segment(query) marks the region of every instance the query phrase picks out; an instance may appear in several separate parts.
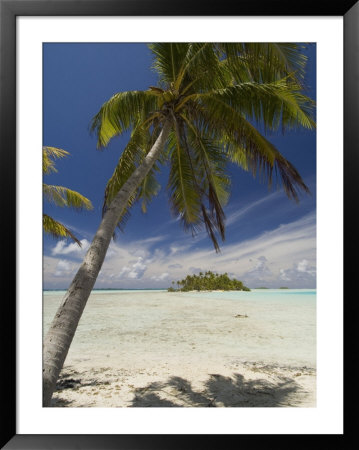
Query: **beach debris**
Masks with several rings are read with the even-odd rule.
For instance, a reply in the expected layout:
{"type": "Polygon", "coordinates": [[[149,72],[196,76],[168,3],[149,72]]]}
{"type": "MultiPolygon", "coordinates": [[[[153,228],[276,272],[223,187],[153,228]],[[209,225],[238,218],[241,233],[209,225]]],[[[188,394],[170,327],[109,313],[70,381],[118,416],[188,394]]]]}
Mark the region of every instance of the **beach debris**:
{"type": "Polygon", "coordinates": [[[233,317],[238,318],[248,318],[248,315],[247,314],[241,315],[243,314],[237,314],[237,315],[233,317]]]}
{"type": "Polygon", "coordinates": [[[60,379],[57,384],[56,386],[56,390],[71,389],[80,385],[81,385],[81,380],[79,379],[68,378],[66,379],[60,379]]]}

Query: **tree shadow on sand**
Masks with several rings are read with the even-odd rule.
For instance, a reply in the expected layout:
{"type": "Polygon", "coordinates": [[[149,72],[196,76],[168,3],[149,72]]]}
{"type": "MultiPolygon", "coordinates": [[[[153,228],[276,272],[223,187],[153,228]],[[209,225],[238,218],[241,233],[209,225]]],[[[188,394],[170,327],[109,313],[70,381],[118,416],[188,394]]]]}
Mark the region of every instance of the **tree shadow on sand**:
{"type": "Polygon", "coordinates": [[[265,407],[298,406],[298,394],[302,388],[292,379],[285,377],[279,377],[276,382],[270,382],[264,379],[249,380],[245,380],[241,374],[236,373],[231,377],[225,377],[221,375],[213,374],[210,377],[205,383],[203,389],[199,391],[193,389],[191,383],[187,380],[180,377],[171,377],[166,383],[155,382],[151,383],[145,387],[136,389],[134,398],[131,407],[265,407]]]}

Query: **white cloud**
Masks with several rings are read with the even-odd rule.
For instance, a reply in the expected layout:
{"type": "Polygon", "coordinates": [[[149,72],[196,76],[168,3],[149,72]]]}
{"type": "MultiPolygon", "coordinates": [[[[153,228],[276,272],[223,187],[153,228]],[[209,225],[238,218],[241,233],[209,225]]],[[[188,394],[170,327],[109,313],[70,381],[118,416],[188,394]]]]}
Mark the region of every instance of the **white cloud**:
{"type": "Polygon", "coordinates": [[[303,285],[307,284],[313,285],[315,282],[316,273],[316,269],[314,265],[310,265],[309,261],[305,259],[293,264],[291,268],[285,269],[281,269],[279,279],[286,281],[291,281],[295,280],[299,284],[303,285]]]}
{"type": "Polygon", "coordinates": [[[298,263],[297,266],[297,271],[300,272],[309,274],[314,276],[316,272],[314,267],[311,267],[306,259],[304,259],[298,263]]]}
{"type": "Polygon", "coordinates": [[[58,241],[55,247],[51,250],[51,254],[54,255],[62,255],[71,254],[80,255],[84,255],[88,248],[89,248],[90,243],[87,239],[83,239],[79,242],[81,242],[81,248],[77,243],[73,242],[68,244],[66,240],[62,240],[58,241]]]}
{"type": "Polygon", "coordinates": [[[142,257],[139,257],[135,263],[130,267],[124,266],[119,273],[119,277],[126,277],[130,279],[138,279],[142,278],[142,277],[145,272],[147,268],[147,266],[144,262],[142,257]]]}
{"type": "Polygon", "coordinates": [[[247,284],[252,283],[256,283],[264,281],[269,281],[273,276],[273,272],[269,269],[268,264],[268,260],[264,255],[258,257],[253,267],[243,274],[244,279],[247,284]]]}
{"type": "Polygon", "coordinates": [[[58,263],[57,268],[60,270],[69,271],[71,267],[69,262],[68,262],[64,260],[60,260],[58,263]]]}
{"type": "Polygon", "coordinates": [[[291,277],[290,279],[289,277],[286,270],[284,269],[280,269],[280,272],[279,279],[285,281],[291,281],[291,277]]]}
{"type": "Polygon", "coordinates": [[[157,243],[166,239],[167,239],[168,235],[161,235],[159,236],[151,237],[144,239],[136,241],[137,245],[141,246],[142,245],[148,245],[152,244],[157,243]]]}
{"type": "MultiPolygon", "coordinates": [[[[111,244],[95,287],[147,288],[164,287],[168,279],[177,281],[190,273],[209,270],[221,273],[226,272],[239,279],[250,287],[265,285],[269,287],[279,287],[285,282],[290,287],[315,287],[316,255],[316,227],[315,214],[311,213],[294,222],[282,225],[245,241],[224,245],[218,255],[209,244],[206,248],[196,248],[190,236],[171,241],[170,245],[162,240],[162,236],[143,239],[140,249],[137,241],[128,242],[125,235],[111,244]]],[[[68,285],[73,275],[66,275],[65,267],[56,267],[60,259],[47,257],[47,262],[44,266],[45,286],[57,284],[61,281],[68,285]],[[54,277],[55,272],[63,274],[54,277]]],[[[76,254],[69,251],[70,245],[61,244],[57,249],[57,255],[61,255],[64,261],[64,251],[71,256],[76,254]]]]}
{"type": "Polygon", "coordinates": [[[155,281],[163,281],[165,280],[169,277],[169,273],[165,272],[160,275],[158,276],[152,276],[151,279],[155,281]]]}
{"type": "Polygon", "coordinates": [[[129,273],[132,270],[129,267],[125,266],[121,269],[121,270],[118,275],[119,278],[120,276],[120,278],[129,273]]]}
{"type": "Polygon", "coordinates": [[[69,261],[61,259],[61,260],[58,261],[56,268],[54,272],[54,276],[57,277],[62,277],[70,275],[73,271],[73,266],[69,261]]]}
{"type": "MultiPolygon", "coordinates": [[[[225,272],[232,273],[246,284],[255,287],[262,279],[270,287],[278,287],[283,277],[291,278],[291,287],[315,287],[316,234],[316,225],[315,214],[311,213],[294,222],[281,225],[275,229],[261,234],[251,239],[222,247],[220,254],[216,254],[212,249],[206,249],[194,250],[184,249],[176,253],[176,264],[182,265],[182,270],[173,268],[170,273],[171,278],[176,279],[182,278],[186,274],[202,269],[202,271],[211,270],[215,272],[225,272]],[[301,276],[300,270],[306,270],[306,277],[301,276]],[[295,274],[288,272],[293,270],[293,261],[296,269],[295,274]]],[[[171,257],[169,253],[167,266],[170,270],[171,257]]]]}

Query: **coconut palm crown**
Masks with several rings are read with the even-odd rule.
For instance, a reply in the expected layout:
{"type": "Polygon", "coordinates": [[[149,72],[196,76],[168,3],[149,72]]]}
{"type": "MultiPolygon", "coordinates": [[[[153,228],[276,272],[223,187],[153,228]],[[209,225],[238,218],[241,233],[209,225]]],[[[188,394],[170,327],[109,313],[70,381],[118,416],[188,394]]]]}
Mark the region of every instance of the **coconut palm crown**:
{"type": "MultiPolygon", "coordinates": [[[[45,199],[54,204],[61,207],[68,207],[80,210],[84,208],[88,210],[93,208],[91,201],[79,193],[62,186],[52,185],[43,183],[43,195],[45,199]]],[[[63,237],[72,239],[75,242],[81,247],[81,243],[71,231],[70,229],[47,214],[43,214],[43,230],[55,238],[59,238],[63,237]]],[[[48,175],[54,172],[58,172],[55,166],[55,159],[62,158],[69,155],[68,151],[53,147],[43,146],[43,175],[48,175]]]]}
{"type": "Polygon", "coordinates": [[[142,200],[142,209],[146,212],[146,205],[160,189],[156,177],[160,163],[169,162],[170,168],[168,187],[171,210],[193,234],[205,226],[216,250],[219,250],[217,234],[224,240],[225,234],[225,219],[223,208],[228,200],[230,191],[230,178],[226,171],[228,163],[234,163],[271,184],[274,173],[277,184],[282,186],[289,198],[298,201],[300,191],[309,192],[297,170],[293,166],[264,135],[268,133],[300,127],[311,129],[315,127],[314,117],[314,102],[303,93],[303,88],[306,59],[301,45],[281,43],[258,44],[192,43],[156,43],[149,46],[153,55],[153,67],[158,74],[158,86],[151,86],[145,91],[118,92],[104,104],[93,120],[91,129],[96,131],[98,139],[98,148],[105,147],[111,139],[127,130],[132,129],[131,136],[106,187],[103,211],[105,211],[134,170],[141,165],[166,122],[170,124],[170,130],[164,147],[156,162],[138,187],[131,195],[119,221],[120,229],[128,217],[130,208],[136,200],[142,200]],[[261,134],[259,127],[265,131],[261,134]]]}

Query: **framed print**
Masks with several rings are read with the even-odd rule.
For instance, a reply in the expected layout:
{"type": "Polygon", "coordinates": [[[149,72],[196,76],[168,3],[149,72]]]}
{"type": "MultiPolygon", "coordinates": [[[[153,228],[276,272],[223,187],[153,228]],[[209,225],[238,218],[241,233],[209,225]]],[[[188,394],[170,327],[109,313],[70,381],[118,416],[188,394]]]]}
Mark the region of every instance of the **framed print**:
{"type": "MultiPolygon", "coordinates": [[[[210,443],[273,441],[327,437],[340,441],[344,436],[344,349],[343,345],[344,287],[351,281],[343,269],[344,204],[347,232],[357,236],[351,192],[358,163],[356,153],[358,109],[358,4],[353,1],[330,7],[321,2],[290,5],[278,2],[269,9],[267,2],[209,5],[204,13],[198,4],[152,1],[1,1],[1,177],[6,200],[3,247],[4,321],[4,406],[6,413],[1,444],[8,448],[180,448],[210,443]]],[[[346,303],[346,331],[351,329],[354,305],[346,303]]],[[[345,421],[345,432],[350,431],[350,420],[345,421]]],[[[354,241],[345,248],[347,258],[354,241]]]]}

